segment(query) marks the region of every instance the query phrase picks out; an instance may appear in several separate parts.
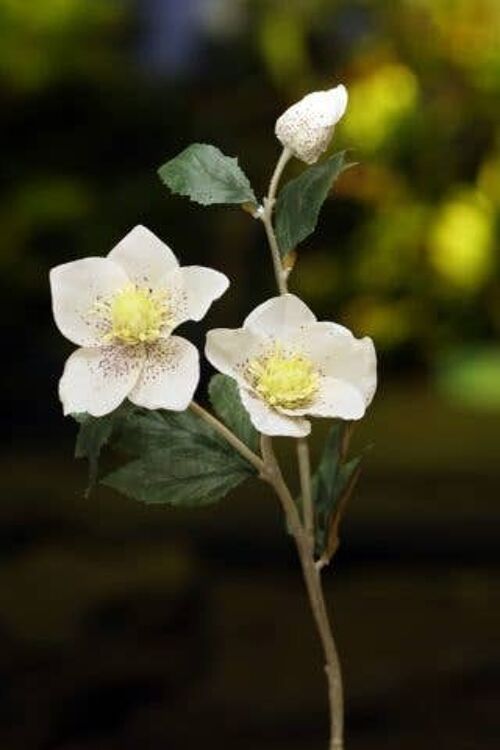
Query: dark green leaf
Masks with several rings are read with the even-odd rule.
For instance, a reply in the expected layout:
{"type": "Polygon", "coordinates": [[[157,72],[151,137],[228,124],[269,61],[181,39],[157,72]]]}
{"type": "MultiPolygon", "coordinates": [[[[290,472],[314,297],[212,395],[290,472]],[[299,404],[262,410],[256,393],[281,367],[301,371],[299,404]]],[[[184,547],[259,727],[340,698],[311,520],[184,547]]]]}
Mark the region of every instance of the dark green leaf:
{"type": "Polygon", "coordinates": [[[125,408],[122,406],[113,412],[102,417],[94,417],[86,413],[74,414],[72,416],[80,425],[75,447],[75,458],[86,458],[89,463],[89,469],[88,486],[85,493],[87,497],[97,482],[99,457],[103,447],[109,442],[115,425],[117,420],[122,418],[125,408]]]}
{"type": "Polygon", "coordinates": [[[312,479],[312,490],[315,512],[316,552],[319,556],[323,555],[327,549],[332,523],[340,509],[343,499],[350,490],[350,486],[358,471],[363,457],[361,455],[345,462],[342,454],[345,431],[348,427],[348,422],[338,422],[333,425],[328,435],[318,467],[312,479]]]}
{"type": "Polygon", "coordinates": [[[254,427],[246,410],[242,404],[237,383],[233,378],[222,374],[217,374],[212,377],[209,386],[209,392],[210,400],[217,414],[227,427],[233,431],[251,450],[256,451],[258,448],[258,433],[254,427]]]}
{"type": "Polygon", "coordinates": [[[256,198],[247,177],[238,165],[238,160],[227,156],[214,146],[207,144],[192,144],[177,156],[162,166],[158,171],[160,178],[170,189],[174,193],[186,196],[193,201],[206,205],[222,203],[228,204],[257,203],[256,198]]]}
{"type": "MultiPolygon", "coordinates": [[[[140,456],[170,447],[177,449],[193,447],[203,447],[208,444],[212,448],[222,451],[229,455],[234,454],[234,449],[209,425],[190,411],[180,413],[164,411],[150,411],[136,408],[129,411],[116,426],[115,435],[113,439],[113,446],[118,449],[133,456],[140,456]]],[[[243,460],[237,453],[238,460],[243,460]]]]}
{"type": "Polygon", "coordinates": [[[201,506],[216,502],[252,474],[252,468],[236,455],[230,456],[223,450],[197,446],[188,447],[184,446],[155,451],[129,463],[109,475],[103,480],[104,484],[117,490],[128,496],[146,503],[162,503],[178,506],[201,506]]]}
{"type": "Polygon", "coordinates": [[[345,170],[353,165],[345,162],[345,151],[334,154],[325,161],[307,168],[299,177],[287,183],[279,194],[276,206],[276,233],[281,253],[283,257],[314,231],[321,208],[336,178],[345,170]]]}
{"type": "Polygon", "coordinates": [[[256,471],[212,427],[190,411],[179,413],[131,409],[116,426],[113,446],[137,458],[107,476],[102,482],[133,498],[148,503],[164,503],[181,506],[200,506],[215,502],[256,471]]]}

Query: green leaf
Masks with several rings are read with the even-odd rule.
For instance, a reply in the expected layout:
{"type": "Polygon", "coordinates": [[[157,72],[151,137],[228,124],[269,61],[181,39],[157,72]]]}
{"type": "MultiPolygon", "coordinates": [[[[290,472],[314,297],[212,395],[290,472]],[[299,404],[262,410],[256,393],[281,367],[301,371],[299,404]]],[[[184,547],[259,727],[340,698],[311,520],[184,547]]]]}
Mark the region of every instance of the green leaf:
{"type": "Polygon", "coordinates": [[[123,411],[123,407],[119,407],[116,411],[98,418],[86,413],[74,414],[71,416],[80,424],[75,446],[75,458],[86,458],[89,463],[88,485],[85,492],[87,497],[95,485],[98,474],[98,462],[102,448],[108,443],[111,437],[116,421],[122,417],[123,411]]]}
{"type": "Polygon", "coordinates": [[[333,551],[328,546],[336,541],[331,538],[332,527],[340,510],[342,502],[351,489],[353,481],[357,478],[363,456],[357,456],[347,461],[343,460],[342,454],[345,431],[348,427],[348,423],[340,422],[333,425],[326,440],[318,468],[312,479],[312,493],[315,512],[316,552],[319,556],[330,556],[333,551]]]}
{"type": "Polygon", "coordinates": [[[276,206],[276,233],[281,253],[283,257],[314,231],[321,208],[334,182],[340,174],[352,165],[345,162],[345,150],[335,154],[323,162],[314,165],[308,168],[297,178],[287,183],[279,194],[276,206]]]}
{"type": "Polygon", "coordinates": [[[228,428],[232,430],[252,451],[258,451],[258,432],[253,426],[247,411],[242,404],[237,383],[233,378],[222,374],[217,374],[212,377],[209,386],[209,394],[212,405],[216,413],[228,428]]]}
{"type": "Polygon", "coordinates": [[[117,425],[113,442],[113,447],[133,456],[139,456],[165,449],[167,445],[177,449],[194,446],[203,448],[207,444],[230,455],[236,455],[239,460],[244,461],[214,429],[189,410],[181,413],[165,411],[152,411],[136,408],[129,411],[117,425]]]}
{"type": "Polygon", "coordinates": [[[238,160],[227,156],[214,146],[207,144],[192,144],[177,156],[163,165],[158,171],[160,178],[170,189],[174,193],[189,197],[190,199],[203,205],[218,204],[227,204],[258,203],[248,179],[238,164],[238,160]]]}
{"type": "Polygon", "coordinates": [[[180,450],[173,448],[146,454],[145,456],[131,462],[105,477],[102,483],[117,490],[134,499],[150,504],[169,504],[175,506],[195,507],[215,503],[252,474],[247,464],[235,458],[231,459],[223,451],[201,450],[195,447],[189,449],[185,447],[180,450]]]}
{"type": "Polygon", "coordinates": [[[141,410],[136,409],[129,412],[116,427],[116,432],[113,442],[113,446],[132,455],[135,459],[104,478],[102,483],[144,503],[163,503],[179,506],[199,506],[214,503],[255,472],[254,468],[247,462],[209,425],[190,411],[179,413],[141,410]]]}

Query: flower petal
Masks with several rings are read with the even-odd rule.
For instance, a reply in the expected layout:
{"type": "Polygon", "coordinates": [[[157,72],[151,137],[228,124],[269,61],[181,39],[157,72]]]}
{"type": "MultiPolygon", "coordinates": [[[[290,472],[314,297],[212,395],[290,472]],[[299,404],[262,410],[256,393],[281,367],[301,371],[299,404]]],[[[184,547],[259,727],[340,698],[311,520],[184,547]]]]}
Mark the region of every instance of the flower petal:
{"type": "Polygon", "coordinates": [[[328,107],[329,113],[328,124],[335,125],[343,116],[347,107],[348,101],[348,93],[346,87],[341,84],[324,93],[328,96],[328,107]]]}
{"type": "Polygon", "coordinates": [[[98,315],[92,310],[100,300],[108,298],[128,283],[127,276],[121,267],[108,258],[90,257],[57,266],[50,271],[50,278],[53,312],[56,324],[63,335],[75,344],[82,346],[98,346],[106,332],[100,328],[98,315]]]}
{"type": "Polygon", "coordinates": [[[157,409],[161,408],[176,411],[184,411],[191,401],[199,381],[199,356],[197,348],[190,342],[180,337],[172,336],[164,340],[160,339],[154,346],[148,348],[146,361],[141,375],[136,385],[129,395],[129,400],[140,406],[150,409],[157,409]]]}
{"type": "Polygon", "coordinates": [[[248,412],[253,425],[261,433],[272,436],[306,437],[310,432],[311,426],[308,421],[300,417],[292,417],[278,412],[273,409],[261,399],[256,396],[246,389],[240,387],[240,396],[244,407],[248,412]]]}
{"type": "Polygon", "coordinates": [[[78,349],[68,358],[59,385],[59,394],[65,414],[86,412],[98,418],[114,410],[128,395],[138,379],[144,360],[144,349],[140,347],[129,347],[107,346],[108,347],[84,348],[78,349]]]}
{"type": "Polygon", "coordinates": [[[376,390],[377,380],[377,371],[376,354],[372,340],[367,337],[358,340],[346,327],[330,322],[317,322],[300,332],[290,344],[311,359],[324,375],[340,379],[356,387],[362,393],[366,406],[370,403],[376,390]]]}
{"type": "Polygon", "coordinates": [[[329,352],[329,357],[326,353],[323,363],[325,375],[340,379],[356,387],[361,393],[367,406],[372,401],[377,385],[377,366],[375,349],[371,338],[357,339],[353,337],[348,345],[340,346],[329,352]]]}
{"type": "Polygon", "coordinates": [[[229,285],[229,279],[223,274],[213,269],[199,266],[185,266],[170,273],[157,285],[165,288],[173,306],[173,312],[176,326],[188,320],[199,321],[205,316],[213,301],[219,298],[225,292],[229,285]]]}
{"type": "Polygon", "coordinates": [[[316,317],[303,301],[293,294],[288,293],[270,299],[260,305],[251,312],[244,321],[244,328],[248,329],[255,333],[281,340],[287,339],[301,328],[315,322],[316,317]]]}
{"type": "Polygon", "coordinates": [[[145,286],[153,289],[158,287],[159,283],[166,274],[178,267],[178,262],[172,250],[147,228],[141,225],[137,225],[114,247],[107,257],[121,266],[127,274],[130,281],[141,286],[145,286]]]}
{"type": "Polygon", "coordinates": [[[219,371],[234,378],[241,384],[245,383],[244,373],[250,359],[260,354],[262,350],[262,343],[258,336],[250,330],[243,328],[238,329],[214,329],[208,332],[206,342],[205,355],[209,362],[219,371]]]}
{"type": "Polygon", "coordinates": [[[349,420],[356,420],[360,419],[365,415],[366,405],[363,395],[357,387],[341,379],[330,377],[323,377],[321,381],[319,393],[313,404],[308,408],[307,413],[312,416],[338,418],[349,420]]]}
{"type": "Polygon", "coordinates": [[[347,104],[347,92],[343,84],[329,90],[313,92],[307,95],[287,109],[278,119],[275,126],[275,134],[284,147],[288,148],[296,157],[309,164],[315,163],[319,157],[327,148],[333,135],[335,125],[344,114],[347,104]]]}

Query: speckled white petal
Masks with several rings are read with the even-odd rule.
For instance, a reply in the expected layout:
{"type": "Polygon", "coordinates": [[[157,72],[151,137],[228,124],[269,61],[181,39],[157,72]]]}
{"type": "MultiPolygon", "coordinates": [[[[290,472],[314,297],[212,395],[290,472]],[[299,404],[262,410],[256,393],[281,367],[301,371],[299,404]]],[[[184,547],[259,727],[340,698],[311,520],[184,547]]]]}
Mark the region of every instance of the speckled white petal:
{"type": "Polygon", "coordinates": [[[109,259],[120,265],[126,273],[130,281],[138,285],[156,289],[165,275],[177,268],[179,264],[172,250],[151,231],[142,225],[137,225],[114,247],[108,255],[109,259]]]}
{"type": "Polygon", "coordinates": [[[295,295],[287,293],[270,299],[260,305],[251,312],[244,321],[244,328],[250,330],[259,335],[274,338],[281,341],[288,340],[293,334],[298,334],[300,329],[316,321],[316,317],[303,301],[295,295]]]}
{"type": "Polygon", "coordinates": [[[222,296],[229,286],[229,279],[223,274],[213,269],[199,266],[186,266],[175,270],[166,276],[159,285],[166,290],[167,296],[171,299],[173,307],[173,314],[176,326],[188,320],[199,321],[204,317],[214,301],[222,296]]]}
{"type": "Polygon", "coordinates": [[[321,380],[318,396],[308,409],[307,414],[311,416],[337,418],[348,420],[356,420],[360,419],[364,416],[366,408],[365,398],[359,389],[346,381],[331,377],[324,377],[321,380]]]}
{"type": "Polygon", "coordinates": [[[245,383],[244,373],[249,360],[262,353],[262,342],[256,334],[249,330],[243,328],[239,329],[214,329],[208,332],[206,341],[205,354],[208,361],[219,371],[234,378],[240,383],[245,383]]]}
{"type": "Polygon", "coordinates": [[[315,163],[328,146],[333,135],[335,125],[344,114],[347,104],[348,97],[346,89],[342,84],[332,89],[325,91],[312,92],[286,110],[276,122],[275,131],[277,137],[284,147],[288,148],[297,158],[309,164],[315,163]]]}
{"type": "Polygon", "coordinates": [[[137,405],[150,409],[165,409],[175,411],[184,411],[192,399],[199,381],[199,356],[197,348],[190,342],[180,337],[172,336],[165,340],[159,340],[153,347],[148,347],[145,364],[140,377],[136,385],[129,395],[129,399],[137,405]]]}
{"type": "Polygon", "coordinates": [[[296,417],[288,416],[278,412],[273,409],[264,401],[256,396],[244,387],[240,387],[240,396],[244,407],[247,411],[254,426],[258,431],[266,435],[273,436],[305,437],[310,433],[311,427],[310,423],[305,419],[300,416],[296,417]]]}
{"type": "Polygon", "coordinates": [[[67,359],[59,387],[59,394],[65,414],[86,412],[98,418],[114,410],[127,396],[133,388],[140,374],[144,360],[144,351],[142,347],[129,347],[107,346],[108,347],[82,348],[77,350],[67,359]]]}
{"type": "Polygon", "coordinates": [[[86,347],[99,346],[107,330],[101,318],[94,309],[96,302],[108,299],[128,283],[128,277],[121,267],[108,258],[90,257],[57,266],[50,271],[53,313],[56,324],[63,335],[75,344],[86,347]]]}

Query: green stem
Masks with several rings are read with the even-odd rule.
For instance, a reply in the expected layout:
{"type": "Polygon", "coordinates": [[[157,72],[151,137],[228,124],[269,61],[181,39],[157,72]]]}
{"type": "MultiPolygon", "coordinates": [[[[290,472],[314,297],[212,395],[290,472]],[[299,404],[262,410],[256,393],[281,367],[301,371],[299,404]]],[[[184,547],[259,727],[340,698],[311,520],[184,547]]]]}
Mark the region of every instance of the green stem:
{"type": "Polygon", "coordinates": [[[311,553],[314,554],[314,512],[312,495],[310,463],[309,448],[307,438],[299,438],[297,441],[297,455],[299,470],[303,510],[303,514],[305,531],[308,537],[311,553]]]}
{"type": "Polygon", "coordinates": [[[188,406],[191,410],[213,428],[238,452],[255,468],[261,477],[265,471],[264,463],[261,458],[252,451],[230,430],[214,416],[194,401],[188,406]]]}
{"type": "Polygon", "coordinates": [[[343,691],[340,664],[322,588],[320,571],[316,567],[310,545],[309,537],[303,526],[295,503],[286,484],[274,453],[270,436],[261,435],[261,446],[265,469],[263,477],[272,485],[280,501],[296,545],[311,608],[322,646],[325,660],[325,668],[328,684],[330,716],[330,739],[329,750],[343,750],[343,691]]]}
{"type": "MultiPolygon", "coordinates": [[[[314,512],[312,495],[309,451],[307,439],[302,438],[297,441],[297,455],[304,512],[304,527],[302,523],[296,505],[284,480],[272,448],[272,443],[269,437],[262,435],[261,440],[262,453],[265,469],[260,476],[272,484],[281,502],[282,507],[295,540],[312,611],[325,656],[325,671],[327,676],[329,692],[330,726],[330,741],[329,750],[343,750],[343,727],[344,715],[342,678],[340,664],[323,593],[321,578],[321,566],[316,564],[314,558],[314,512]]],[[[271,253],[278,291],[281,295],[287,293],[287,274],[284,269],[278,244],[274,230],[272,218],[280,177],[292,153],[285,147],[278,161],[272,176],[267,196],[264,200],[260,217],[264,225],[271,253]]]]}
{"type": "Polygon", "coordinates": [[[276,195],[280,179],[283,171],[292,154],[287,148],[284,148],[274,170],[270,183],[267,196],[263,199],[263,207],[260,217],[264,225],[272,257],[274,271],[277,285],[280,294],[285,294],[287,291],[286,273],[281,260],[281,256],[273,225],[272,218],[273,211],[276,200],[276,195]]]}

